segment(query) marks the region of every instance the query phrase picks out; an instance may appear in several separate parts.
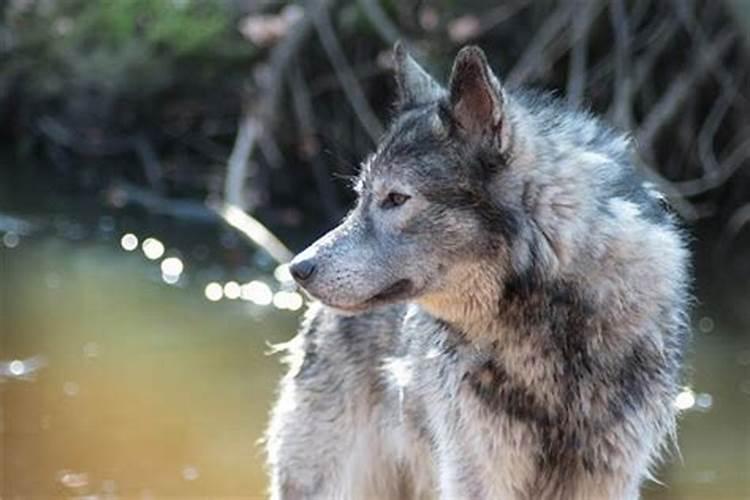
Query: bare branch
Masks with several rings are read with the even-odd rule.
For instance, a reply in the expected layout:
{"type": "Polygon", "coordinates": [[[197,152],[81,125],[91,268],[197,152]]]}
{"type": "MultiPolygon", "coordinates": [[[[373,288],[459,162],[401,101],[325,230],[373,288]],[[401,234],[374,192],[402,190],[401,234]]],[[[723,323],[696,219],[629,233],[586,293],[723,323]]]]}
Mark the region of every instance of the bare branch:
{"type": "MultiPolygon", "coordinates": [[[[462,43],[480,37],[512,17],[519,11],[531,3],[531,0],[515,0],[517,1],[505,2],[475,16],[473,14],[469,17],[477,17],[478,25],[475,30],[471,30],[470,36],[457,39],[453,38],[453,41],[457,41],[462,43]]],[[[448,29],[450,33],[450,22],[448,29]]],[[[455,18],[453,22],[458,21],[455,18]]],[[[470,16],[463,16],[466,18],[470,16]]]]}
{"type": "Polygon", "coordinates": [[[680,106],[695,90],[696,85],[705,75],[708,68],[713,65],[717,64],[736,38],[736,32],[725,32],[712,42],[703,54],[699,55],[698,60],[693,66],[675,78],[672,84],[653,107],[637,131],[638,144],[646,151],[650,149],[657,134],[661,129],[674,115],[678,110],[680,106]]]}
{"type": "Polygon", "coordinates": [[[723,247],[726,248],[728,243],[734,239],[746,225],[750,224],[750,203],[747,203],[735,211],[729,219],[724,234],[722,235],[723,247]]]}
{"type": "Polygon", "coordinates": [[[546,65],[545,49],[561,32],[568,24],[576,2],[561,2],[556,10],[552,12],[538,30],[524,52],[508,75],[507,81],[510,86],[516,86],[528,81],[534,77],[540,66],[546,65]]]}
{"type": "Polygon", "coordinates": [[[300,131],[300,143],[303,150],[303,155],[309,159],[312,167],[314,177],[323,205],[328,217],[332,220],[340,215],[341,209],[337,200],[337,195],[330,180],[329,174],[324,164],[320,160],[319,153],[320,145],[316,136],[316,128],[310,93],[298,64],[290,74],[289,82],[292,94],[295,114],[300,131]]]}
{"type": "Polygon", "coordinates": [[[573,20],[573,29],[570,33],[572,38],[571,43],[571,47],[570,60],[568,72],[567,95],[568,103],[576,107],[580,105],[583,99],[586,83],[587,69],[589,32],[594,18],[595,11],[593,7],[593,2],[586,0],[577,0],[579,13],[573,20]]]}
{"type": "Polygon", "coordinates": [[[275,260],[281,264],[288,262],[292,259],[293,253],[270,231],[256,219],[246,213],[238,207],[230,204],[225,203],[223,204],[209,204],[209,208],[224,220],[228,224],[236,229],[254,243],[264,250],[275,260]]]}
{"type": "Polygon", "coordinates": [[[623,0],[612,0],[610,7],[610,20],[614,31],[615,59],[614,93],[612,107],[613,122],[625,130],[630,129],[632,121],[632,81],[630,67],[631,38],[628,14],[623,0]]]}
{"type": "Polygon", "coordinates": [[[691,180],[674,183],[674,187],[682,196],[693,196],[721,186],[725,182],[740,168],[750,160],[750,138],[737,146],[721,163],[720,167],[716,170],[709,171],[706,175],[698,179],[691,180]]]}
{"type": "Polygon", "coordinates": [[[655,30],[653,38],[646,53],[636,59],[636,66],[633,75],[632,91],[635,95],[649,78],[659,57],[666,51],[678,30],[679,24],[670,17],[665,17],[655,30]]]}
{"type": "Polygon", "coordinates": [[[393,45],[397,41],[403,39],[399,31],[383,9],[380,4],[379,0],[358,0],[358,2],[373,27],[374,27],[381,39],[389,45],[393,45]]]}
{"type": "Polygon", "coordinates": [[[727,113],[734,103],[739,90],[738,85],[735,85],[733,79],[730,78],[730,82],[722,82],[721,89],[721,93],[715,101],[713,106],[705,119],[698,135],[698,151],[701,165],[705,173],[717,170],[719,167],[714,148],[714,139],[719,127],[727,113]]]}
{"type": "Polygon", "coordinates": [[[225,201],[240,208],[246,206],[243,194],[249,159],[252,157],[260,132],[272,128],[283,86],[279,85],[292,60],[312,31],[313,25],[312,19],[320,11],[326,11],[329,0],[310,0],[305,5],[305,13],[289,30],[287,35],[271,52],[268,65],[269,69],[268,74],[258,84],[257,106],[251,106],[247,102],[240,121],[237,136],[228,161],[224,192],[225,201]]]}
{"type": "Polygon", "coordinates": [[[224,199],[229,203],[241,207],[245,207],[245,201],[243,196],[245,179],[247,175],[248,163],[256,144],[261,125],[258,118],[249,112],[245,112],[241,117],[236,138],[227,163],[227,173],[225,179],[224,199]]]}
{"type": "Polygon", "coordinates": [[[138,134],[134,140],[134,148],[142,164],[146,178],[153,189],[157,191],[162,191],[163,187],[162,178],[162,168],[157,155],[149,140],[142,134],[138,134]]]}
{"type": "Polygon", "coordinates": [[[373,112],[358,81],[353,72],[337,39],[327,10],[319,9],[313,15],[315,27],[324,49],[342,85],[344,92],[358,119],[375,143],[383,133],[383,126],[373,112]]]}

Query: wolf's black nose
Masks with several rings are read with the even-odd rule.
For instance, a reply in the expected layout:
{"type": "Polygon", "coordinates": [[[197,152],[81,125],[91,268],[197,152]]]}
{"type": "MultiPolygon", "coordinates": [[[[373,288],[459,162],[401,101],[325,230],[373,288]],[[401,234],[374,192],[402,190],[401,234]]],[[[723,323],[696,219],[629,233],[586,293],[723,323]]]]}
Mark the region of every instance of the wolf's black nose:
{"type": "Polygon", "coordinates": [[[315,264],[310,260],[302,260],[297,262],[293,262],[290,267],[290,272],[294,279],[299,282],[303,283],[311,278],[314,273],[315,269],[315,264]]]}

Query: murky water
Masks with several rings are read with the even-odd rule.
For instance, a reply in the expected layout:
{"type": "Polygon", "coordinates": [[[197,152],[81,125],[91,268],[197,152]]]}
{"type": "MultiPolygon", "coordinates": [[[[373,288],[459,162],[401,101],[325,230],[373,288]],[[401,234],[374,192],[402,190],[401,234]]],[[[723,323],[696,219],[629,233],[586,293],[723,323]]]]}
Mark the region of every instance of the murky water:
{"type": "MultiPolygon", "coordinates": [[[[2,498],[84,497],[95,498],[227,497],[262,498],[265,486],[260,440],[281,367],[276,358],[267,355],[268,345],[293,336],[300,312],[299,296],[284,290],[267,258],[226,231],[209,226],[87,210],[71,215],[31,217],[42,229],[29,235],[0,231],[0,424],[0,481],[2,498]]],[[[703,309],[696,316],[696,333],[690,357],[691,389],[684,392],[677,403],[686,408],[680,427],[681,462],[677,459],[658,475],[665,485],[649,484],[646,499],[750,499],[750,332],[736,332],[703,309]]]]}

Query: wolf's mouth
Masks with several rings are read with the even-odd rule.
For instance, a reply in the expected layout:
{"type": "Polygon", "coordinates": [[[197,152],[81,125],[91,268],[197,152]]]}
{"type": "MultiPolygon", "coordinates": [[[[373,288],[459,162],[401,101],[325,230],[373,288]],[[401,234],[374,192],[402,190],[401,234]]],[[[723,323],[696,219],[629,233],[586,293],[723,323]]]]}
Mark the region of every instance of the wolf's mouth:
{"type": "Polygon", "coordinates": [[[356,304],[345,305],[326,302],[324,299],[319,299],[332,307],[348,313],[358,313],[366,311],[376,306],[395,302],[406,299],[414,295],[415,288],[413,282],[408,279],[401,279],[386,287],[376,294],[365,300],[356,304]]]}
{"type": "Polygon", "coordinates": [[[380,302],[396,300],[404,297],[410,293],[413,287],[412,282],[407,279],[401,279],[390,285],[366,301],[368,303],[378,303],[380,302]]]}

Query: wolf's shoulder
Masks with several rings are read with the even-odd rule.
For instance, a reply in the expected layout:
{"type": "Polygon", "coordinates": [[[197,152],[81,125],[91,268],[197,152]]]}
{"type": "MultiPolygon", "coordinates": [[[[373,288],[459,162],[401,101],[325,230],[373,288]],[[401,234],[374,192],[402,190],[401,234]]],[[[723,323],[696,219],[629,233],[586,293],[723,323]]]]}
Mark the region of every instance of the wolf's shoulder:
{"type": "Polygon", "coordinates": [[[587,107],[575,106],[555,93],[541,89],[521,87],[513,90],[511,94],[514,101],[521,105],[534,120],[536,132],[564,150],[566,145],[572,148],[582,148],[601,153],[619,164],[631,163],[634,150],[633,144],[627,132],[619,129],[600,117],[587,107]]]}
{"type": "Polygon", "coordinates": [[[567,176],[573,168],[586,178],[581,180],[596,188],[592,192],[599,205],[608,211],[611,200],[622,200],[637,206],[642,216],[650,222],[667,227],[676,225],[665,196],[643,176],[642,159],[638,153],[637,146],[627,131],[620,130],[586,108],[575,107],[551,92],[527,88],[518,88],[511,94],[534,121],[535,131],[545,140],[541,141],[542,157],[548,163],[564,167],[557,175],[567,176]]]}

